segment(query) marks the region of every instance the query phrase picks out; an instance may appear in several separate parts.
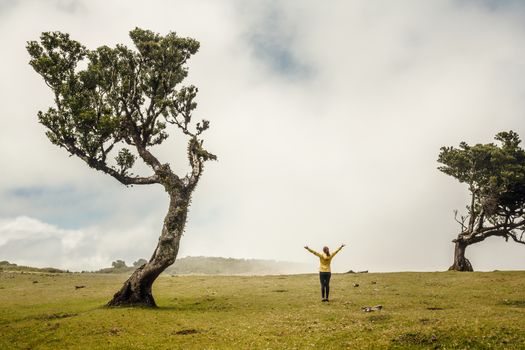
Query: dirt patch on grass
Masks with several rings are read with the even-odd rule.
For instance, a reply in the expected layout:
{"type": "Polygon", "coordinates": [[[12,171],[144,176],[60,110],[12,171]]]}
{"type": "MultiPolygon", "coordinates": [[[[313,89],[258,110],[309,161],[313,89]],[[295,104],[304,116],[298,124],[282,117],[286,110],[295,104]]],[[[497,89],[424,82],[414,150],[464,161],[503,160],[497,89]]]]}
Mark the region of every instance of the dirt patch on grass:
{"type": "Polygon", "coordinates": [[[53,331],[57,330],[60,326],[60,324],[58,323],[47,323],[48,330],[53,331]]]}
{"type": "Polygon", "coordinates": [[[117,327],[113,327],[108,330],[109,334],[114,336],[119,335],[122,331],[122,329],[117,327]]]}
{"type": "Polygon", "coordinates": [[[501,304],[508,306],[520,308],[525,308],[525,300],[512,300],[504,299],[501,304]]]}
{"type": "Polygon", "coordinates": [[[203,332],[200,330],[191,328],[189,329],[184,329],[176,331],[175,331],[171,334],[176,335],[188,335],[200,333],[203,332]]]}

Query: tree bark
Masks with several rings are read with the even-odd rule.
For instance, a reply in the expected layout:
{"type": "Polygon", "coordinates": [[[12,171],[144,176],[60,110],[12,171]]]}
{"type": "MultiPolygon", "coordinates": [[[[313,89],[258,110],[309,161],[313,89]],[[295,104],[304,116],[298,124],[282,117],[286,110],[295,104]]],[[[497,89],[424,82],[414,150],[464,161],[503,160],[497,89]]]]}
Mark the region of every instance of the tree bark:
{"type": "Polygon", "coordinates": [[[156,303],[152,294],[152,284],[161,273],[168,267],[174,263],[177,256],[180,240],[184,230],[191,194],[191,190],[186,189],[182,190],[175,190],[170,193],[170,203],[168,212],[165,218],[161,234],[159,238],[158,244],[149,262],[139,267],[127,280],[122,287],[107,304],[107,306],[135,306],[156,307],[156,303]]]}
{"type": "Polygon", "coordinates": [[[465,256],[465,250],[469,244],[461,239],[457,239],[455,242],[454,260],[453,265],[449,267],[449,272],[450,270],[457,271],[474,271],[470,262],[465,256]]]}

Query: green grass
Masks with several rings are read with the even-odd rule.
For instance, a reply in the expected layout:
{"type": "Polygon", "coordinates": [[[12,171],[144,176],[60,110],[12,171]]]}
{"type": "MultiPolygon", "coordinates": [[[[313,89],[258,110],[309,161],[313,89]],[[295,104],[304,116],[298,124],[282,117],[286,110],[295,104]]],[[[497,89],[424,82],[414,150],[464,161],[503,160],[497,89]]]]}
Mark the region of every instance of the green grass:
{"type": "Polygon", "coordinates": [[[321,303],[318,275],[305,275],[252,277],[234,276],[163,276],[156,282],[154,291],[159,309],[106,308],[102,307],[125,279],[125,275],[79,274],[37,274],[0,272],[0,349],[291,349],[315,348],[336,349],[525,349],[525,272],[453,273],[333,274],[331,282],[331,303],[321,303]],[[361,311],[361,306],[383,304],[383,310],[367,313],[361,311]],[[86,288],[74,289],[82,284],[86,288]]]}

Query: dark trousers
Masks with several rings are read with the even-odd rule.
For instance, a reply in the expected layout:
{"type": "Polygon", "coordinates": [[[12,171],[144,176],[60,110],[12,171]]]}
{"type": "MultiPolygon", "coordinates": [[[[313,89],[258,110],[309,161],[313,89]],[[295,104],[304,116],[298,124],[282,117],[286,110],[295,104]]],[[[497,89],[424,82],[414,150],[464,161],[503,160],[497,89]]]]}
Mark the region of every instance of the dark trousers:
{"type": "Polygon", "coordinates": [[[319,274],[321,286],[322,296],[323,299],[328,299],[329,297],[329,284],[331,276],[331,272],[320,272],[319,274]]]}

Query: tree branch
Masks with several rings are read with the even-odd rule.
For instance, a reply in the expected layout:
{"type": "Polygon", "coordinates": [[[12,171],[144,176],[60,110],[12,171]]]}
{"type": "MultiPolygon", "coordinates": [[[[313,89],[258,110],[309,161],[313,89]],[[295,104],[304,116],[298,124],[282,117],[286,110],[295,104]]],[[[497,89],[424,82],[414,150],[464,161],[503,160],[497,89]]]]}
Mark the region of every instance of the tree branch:
{"type": "Polygon", "coordinates": [[[498,225],[491,227],[483,229],[480,231],[476,231],[464,238],[471,243],[475,243],[480,242],[491,236],[497,236],[504,237],[507,241],[509,237],[516,242],[525,244],[523,240],[523,230],[525,230],[525,219],[521,220],[521,221],[514,223],[498,225]],[[517,237],[516,233],[512,232],[512,231],[517,229],[522,231],[520,238],[517,237]]]}
{"type": "Polygon", "coordinates": [[[153,154],[146,149],[146,141],[141,139],[141,133],[133,119],[131,115],[131,111],[125,108],[126,113],[125,114],[126,121],[126,125],[129,130],[131,137],[139,155],[143,160],[147,164],[158,174],[158,172],[161,168],[162,164],[153,154]]]}
{"type": "Polygon", "coordinates": [[[525,226],[525,219],[520,220],[522,221],[514,222],[507,222],[489,227],[483,228],[479,231],[476,232],[480,233],[484,233],[488,231],[489,232],[493,230],[505,229],[509,231],[519,228],[521,226],[525,226]]]}
{"type": "Polygon", "coordinates": [[[468,210],[470,213],[470,217],[468,227],[469,231],[472,232],[474,231],[474,227],[476,219],[476,215],[474,207],[475,203],[475,192],[476,192],[471,185],[470,188],[471,194],[471,204],[468,210]]]}
{"type": "Polygon", "coordinates": [[[467,217],[461,216],[461,221],[457,218],[458,214],[458,210],[456,208],[454,211],[454,220],[461,225],[462,230],[463,234],[465,232],[467,232],[467,228],[465,224],[467,217]]]}
{"type": "Polygon", "coordinates": [[[70,153],[76,155],[84,161],[91,167],[112,176],[120,182],[125,185],[140,185],[153,184],[160,183],[159,178],[156,174],[152,175],[148,177],[132,177],[125,175],[110,167],[104,162],[99,160],[88,157],[84,152],[74,145],[70,144],[66,144],[68,145],[63,145],[70,153]]]}
{"type": "Polygon", "coordinates": [[[525,244],[525,241],[523,239],[523,234],[524,236],[523,231],[520,236],[520,238],[518,238],[516,234],[512,233],[509,233],[509,236],[517,243],[525,244]]]}
{"type": "Polygon", "coordinates": [[[191,187],[195,187],[203,171],[204,166],[204,162],[208,160],[217,160],[217,157],[204,149],[202,145],[204,141],[198,140],[196,136],[195,136],[190,139],[188,146],[188,157],[192,170],[191,174],[186,175],[185,180],[186,184],[191,187]]]}

